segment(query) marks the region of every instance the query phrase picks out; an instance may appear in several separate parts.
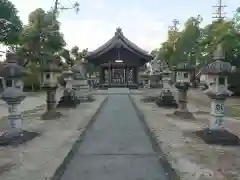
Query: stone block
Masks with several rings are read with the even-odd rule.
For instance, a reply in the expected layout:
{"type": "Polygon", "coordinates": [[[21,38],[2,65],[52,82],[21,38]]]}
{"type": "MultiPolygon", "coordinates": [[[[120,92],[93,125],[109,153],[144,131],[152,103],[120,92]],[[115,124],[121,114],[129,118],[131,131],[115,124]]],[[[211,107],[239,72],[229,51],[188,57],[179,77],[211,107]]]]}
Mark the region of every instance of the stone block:
{"type": "Polygon", "coordinates": [[[69,90],[65,90],[62,97],[61,98],[57,106],[57,108],[76,108],[76,107],[79,103],[79,101],[75,95],[74,91],[73,90],[67,91],[69,90]]]}
{"type": "Polygon", "coordinates": [[[0,146],[1,146],[18,145],[23,144],[31,140],[40,135],[39,133],[35,132],[25,131],[24,129],[24,131],[13,133],[11,133],[7,132],[1,135],[0,138],[0,146]]]}
{"type": "Polygon", "coordinates": [[[238,136],[237,136],[225,129],[213,130],[209,130],[211,129],[207,128],[196,132],[194,133],[206,143],[209,144],[221,145],[238,146],[240,145],[240,140],[238,136]]]}
{"type": "Polygon", "coordinates": [[[163,90],[160,95],[156,100],[156,104],[160,107],[170,107],[177,108],[178,106],[173,94],[170,90],[163,90]]]}
{"type": "Polygon", "coordinates": [[[195,118],[192,113],[186,110],[186,111],[177,110],[172,114],[175,116],[181,119],[191,120],[195,120],[195,118]]]}

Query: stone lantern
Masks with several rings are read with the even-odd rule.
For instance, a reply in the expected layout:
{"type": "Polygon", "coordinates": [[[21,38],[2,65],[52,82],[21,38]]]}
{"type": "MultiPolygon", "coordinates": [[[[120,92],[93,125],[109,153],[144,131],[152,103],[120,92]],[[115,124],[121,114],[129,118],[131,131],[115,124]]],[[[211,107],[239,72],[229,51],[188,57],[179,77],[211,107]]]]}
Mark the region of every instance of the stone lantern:
{"type": "Polygon", "coordinates": [[[225,57],[220,44],[214,54],[214,61],[206,67],[204,68],[202,73],[207,76],[206,80],[209,87],[204,92],[211,100],[211,115],[210,124],[208,128],[203,131],[202,137],[205,142],[213,144],[224,144],[232,145],[240,143],[238,137],[227,131],[224,127],[224,103],[227,97],[231,96],[232,92],[228,90],[228,76],[232,71],[232,67],[230,63],[223,61],[225,57]]]}
{"type": "Polygon", "coordinates": [[[6,88],[2,94],[1,95],[1,99],[7,103],[8,107],[8,113],[9,131],[0,136],[0,145],[19,144],[20,144],[26,141],[30,140],[36,136],[36,134],[31,132],[24,131],[22,128],[22,118],[21,113],[18,109],[21,102],[25,99],[26,95],[23,91],[23,83],[22,79],[26,74],[24,69],[22,66],[18,65],[18,56],[14,53],[8,52],[6,55],[6,62],[3,66],[0,73],[2,77],[4,77],[6,84],[6,88]]]}
{"type": "Polygon", "coordinates": [[[58,87],[58,73],[62,72],[61,71],[59,67],[55,64],[54,60],[48,59],[46,63],[43,67],[43,87],[46,91],[47,96],[46,97],[47,108],[46,112],[42,115],[42,119],[44,120],[48,120],[57,118],[61,116],[61,113],[56,111],[55,112],[56,102],[56,91],[58,87]]]}
{"type": "Polygon", "coordinates": [[[72,68],[68,68],[68,70],[63,72],[63,76],[64,80],[66,83],[66,90],[72,90],[73,77],[73,73],[71,69],[72,68]]]}
{"type": "Polygon", "coordinates": [[[190,119],[194,118],[191,112],[188,111],[187,104],[187,92],[190,86],[191,76],[191,75],[194,70],[188,63],[179,63],[175,69],[176,78],[175,87],[177,88],[178,92],[177,98],[178,100],[178,109],[173,113],[176,115],[185,119],[190,119]]]}
{"type": "Polygon", "coordinates": [[[70,67],[68,70],[63,72],[63,76],[65,83],[66,81],[65,89],[63,95],[60,100],[57,107],[60,108],[64,107],[67,108],[75,108],[77,104],[78,104],[76,100],[75,91],[73,89],[73,73],[70,67]]]}
{"type": "Polygon", "coordinates": [[[172,72],[168,69],[164,69],[161,73],[163,88],[164,89],[170,89],[173,87],[170,86],[171,76],[172,72]]]}
{"type": "Polygon", "coordinates": [[[172,92],[172,88],[170,84],[171,78],[171,71],[168,69],[164,69],[161,73],[162,80],[163,86],[162,92],[161,93],[159,97],[157,98],[156,103],[159,107],[160,106],[175,107],[176,109],[177,105],[176,101],[172,92]]]}
{"type": "Polygon", "coordinates": [[[73,83],[73,88],[74,88],[76,92],[76,96],[82,101],[86,101],[90,100],[89,90],[89,86],[87,80],[85,67],[86,65],[83,60],[83,62],[78,63],[72,67],[73,77],[74,78],[73,83]]]}

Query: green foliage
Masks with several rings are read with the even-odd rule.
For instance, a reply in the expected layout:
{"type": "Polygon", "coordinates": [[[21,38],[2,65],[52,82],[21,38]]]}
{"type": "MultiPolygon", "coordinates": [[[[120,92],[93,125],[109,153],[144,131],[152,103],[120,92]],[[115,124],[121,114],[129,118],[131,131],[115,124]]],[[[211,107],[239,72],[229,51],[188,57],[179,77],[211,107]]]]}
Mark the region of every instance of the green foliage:
{"type": "MultiPolygon", "coordinates": [[[[42,74],[41,70],[48,60],[53,60],[60,66],[66,65],[62,61],[61,57],[65,58],[67,66],[73,66],[75,59],[70,56],[70,52],[64,48],[66,44],[63,34],[60,31],[60,24],[57,19],[61,9],[62,10],[72,9],[78,12],[79,10],[79,3],[73,3],[72,6],[67,8],[63,6],[56,0],[55,7],[48,11],[39,8],[30,13],[28,19],[28,24],[22,27],[22,23],[17,15],[17,10],[13,4],[8,0],[0,0],[0,43],[4,43],[14,50],[19,55],[21,60],[20,65],[26,67],[28,71],[28,76],[24,78],[25,84],[25,88],[29,89],[36,90],[40,88],[40,81],[42,78],[42,74]]],[[[78,54],[82,57],[85,56],[86,50],[78,54]]]]}
{"type": "Polygon", "coordinates": [[[36,64],[28,64],[28,66],[26,67],[28,75],[25,77],[24,78],[24,90],[31,91],[36,91],[40,90],[40,80],[41,76],[40,67],[35,65],[36,64]]]}
{"type": "Polygon", "coordinates": [[[33,62],[37,64],[43,64],[46,59],[41,55],[44,54],[52,54],[56,53],[62,49],[65,45],[66,44],[63,38],[63,35],[59,32],[60,27],[59,22],[53,16],[52,12],[45,12],[43,9],[39,8],[32,12],[29,16],[29,21],[28,25],[24,26],[22,33],[21,31],[20,45],[21,45],[18,49],[19,54],[23,57],[22,58],[26,60],[25,65],[29,62],[33,62]]]}
{"type": "Polygon", "coordinates": [[[72,56],[71,58],[70,51],[66,49],[62,49],[59,53],[59,55],[63,57],[66,61],[65,63],[69,66],[70,66],[70,67],[74,65],[75,60],[72,56]]]}
{"type": "Polygon", "coordinates": [[[171,65],[175,65],[183,61],[188,61],[191,65],[196,65],[197,60],[201,67],[202,66],[205,65],[213,60],[212,57],[214,51],[219,43],[221,43],[226,54],[226,58],[225,60],[238,67],[240,67],[240,11],[238,7],[237,12],[231,20],[218,20],[211,23],[202,28],[200,26],[202,19],[200,16],[194,17],[190,17],[186,22],[183,30],[179,31],[177,28],[173,29],[174,28],[169,29],[167,41],[162,44],[157,53],[155,52],[159,58],[164,59],[171,65]]]}
{"type": "MultiPolygon", "coordinates": [[[[88,49],[84,49],[81,51],[80,51],[78,46],[74,46],[71,50],[71,53],[74,57],[74,61],[82,62],[85,61],[84,57],[85,57],[88,51],[88,49]]],[[[84,64],[86,69],[86,74],[89,74],[90,76],[94,74],[95,71],[96,73],[97,69],[93,64],[84,62],[87,64],[84,64]]]]}
{"type": "Polygon", "coordinates": [[[233,94],[239,96],[240,94],[240,86],[239,79],[238,79],[240,75],[240,71],[239,70],[229,75],[228,80],[229,85],[230,83],[229,89],[233,92],[235,93],[233,94]]]}
{"type": "Polygon", "coordinates": [[[81,51],[80,51],[78,46],[74,46],[71,50],[71,54],[73,55],[75,60],[78,61],[82,61],[86,55],[88,51],[88,49],[84,49],[81,51]]]}
{"type": "Polygon", "coordinates": [[[22,23],[18,15],[17,14],[18,12],[14,5],[8,0],[0,0],[0,42],[8,45],[11,44],[17,44],[18,42],[18,40],[19,34],[22,28],[22,23]]]}

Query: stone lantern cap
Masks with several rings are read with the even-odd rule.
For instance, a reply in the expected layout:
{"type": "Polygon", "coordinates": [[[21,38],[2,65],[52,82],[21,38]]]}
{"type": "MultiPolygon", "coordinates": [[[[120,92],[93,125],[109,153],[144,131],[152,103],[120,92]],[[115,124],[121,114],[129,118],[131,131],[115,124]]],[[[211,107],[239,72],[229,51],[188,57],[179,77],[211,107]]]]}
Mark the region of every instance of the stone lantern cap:
{"type": "Polygon", "coordinates": [[[192,72],[196,69],[188,63],[184,62],[183,63],[179,63],[174,69],[174,71],[177,71],[180,72],[178,71],[182,72],[180,71],[185,72],[192,72]]]}
{"type": "Polygon", "coordinates": [[[215,60],[204,68],[203,69],[202,73],[204,74],[221,75],[227,75],[232,72],[232,67],[230,63],[228,62],[224,62],[223,60],[225,59],[225,55],[223,51],[222,46],[220,43],[217,48],[213,54],[214,55],[213,59],[215,60]]]}
{"type": "Polygon", "coordinates": [[[25,71],[24,67],[23,67],[19,65],[18,64],[18,58],[17,54],[10,52],[9,51],[6,55],[6,61],[2,67],[1,66],[0,72],[0,76],[5,78],[7,79],[16,78],[20,78],[26,75],[26,71],[25,71]]]}
{"type": "Polygon", "coordinates": [[[227,75],[231,73],[232,71],[232,67],[230,63],[229,62],[225,62],[220,60],[217,60],[213,62],[209,64],[209,65],[204,68],[203,69],[202,74],[220,75],[227,75]]]}
{"type": "Polygon", "coordinates": [[[163,70],[160,74],[162,75],[160,76],[168,76],[172,74],[172,72],[168,69],[163,70]]]}
{"type": "Polygon", "coordinates": [[[2,99],[7,102],[16,101],[17,101],[17,99],[21,100],[21,99],[25,98],[26,94],[21,90],[17,88],[12,87],[8,87],[1,95],[1,99],[2,99]]]}

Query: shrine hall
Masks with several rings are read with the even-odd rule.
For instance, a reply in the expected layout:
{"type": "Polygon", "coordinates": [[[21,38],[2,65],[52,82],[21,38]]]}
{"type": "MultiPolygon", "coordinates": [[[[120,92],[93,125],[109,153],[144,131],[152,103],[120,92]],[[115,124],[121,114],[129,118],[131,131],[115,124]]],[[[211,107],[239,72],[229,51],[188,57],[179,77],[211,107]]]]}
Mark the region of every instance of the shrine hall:
{"type": "Polygon", "coordinates": [[[126,38],[123,34],[121,28],[117,28],[115,35],[111,39],[101,46],[95,50],[87,54],[86,59],[89,62],[95,65],[100,67],[99,80],[99,84],[100,88],[121,87],[127,87],[131,89],[137,89],[139,85],[139,68],[148,62],[153,59],[153,56],[146,51],[142,49],[126,38]]]}

